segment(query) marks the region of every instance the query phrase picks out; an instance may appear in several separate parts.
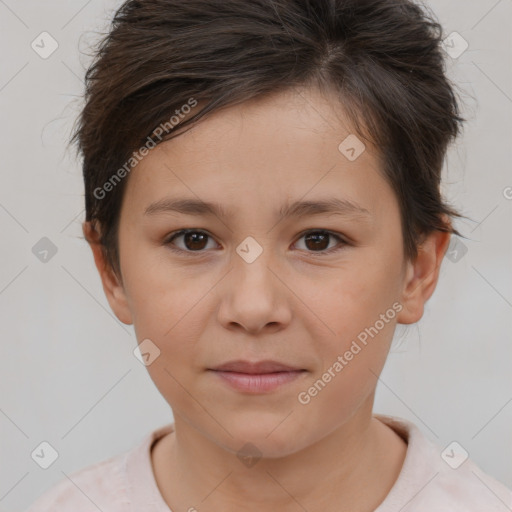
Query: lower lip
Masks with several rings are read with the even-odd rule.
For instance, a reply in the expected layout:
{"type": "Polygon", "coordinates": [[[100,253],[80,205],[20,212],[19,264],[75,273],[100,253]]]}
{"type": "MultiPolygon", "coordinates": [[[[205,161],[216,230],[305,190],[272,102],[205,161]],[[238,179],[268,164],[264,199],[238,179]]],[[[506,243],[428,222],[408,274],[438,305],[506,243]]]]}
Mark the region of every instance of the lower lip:
{"type": "Polygon", "coordinates": [[[225,382],[238,391],[250,393],[261,393],[273,391],[279,387],[294,380],[304,373],[304,370],[271,373],[265,374],[250,374],[227,371],[218,371],[214,370],[214,373],[218,375],[225,382]]]}

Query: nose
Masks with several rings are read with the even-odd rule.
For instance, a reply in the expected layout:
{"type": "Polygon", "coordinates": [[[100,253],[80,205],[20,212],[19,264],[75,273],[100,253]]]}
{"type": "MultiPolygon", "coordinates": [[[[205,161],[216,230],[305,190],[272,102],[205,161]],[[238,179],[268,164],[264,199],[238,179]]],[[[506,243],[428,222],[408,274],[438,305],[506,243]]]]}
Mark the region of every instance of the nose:
{"type": "Polygon", "coordinates": [[[237,255],[233,259],[233,267],[224,280],[220,289],[220,303],[218,313],[218,321],[227,329],[233,330],[238,329],[254,335],[264,332],[276,332],[287,327],[292,317],[291,306],[289,302],[291,292],[284,283],[278,267],[275,262],[266,257],[264,250],[255,260],[250,263],[237,255]]]}

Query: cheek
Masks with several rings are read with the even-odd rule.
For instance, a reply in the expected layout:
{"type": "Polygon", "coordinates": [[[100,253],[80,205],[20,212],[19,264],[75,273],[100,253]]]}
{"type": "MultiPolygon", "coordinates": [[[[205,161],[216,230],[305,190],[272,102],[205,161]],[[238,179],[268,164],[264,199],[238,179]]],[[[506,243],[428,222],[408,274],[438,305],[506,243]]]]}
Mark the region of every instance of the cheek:
{"type": "MultiPolygon", "coordinates": [[[[208,340],[208,324],[215,321],[215,311],[219,306],[220,299],[216,293],[216,286],[222,278],[225,269],[209,267],[207,259],[179,259],[164,247],[141,243],[134,243],[137,237],[125,236],[123,271],[127,295],[129,299],[136,336],[139,343],[148,337],[159,347],[161,354],[158,361],[172,372],[178,372],[177,376],[203,369],[206,358],[204,353],[205,347],[200,345],[199,340],[208,340]]],[[[148,368],[153,377],[154,369],[148,368]]],[[[210,339],[207,347],[211,347],[210,339]]]]}
{"type": "Polygon", "coordinates": [[[333,274],[331,279],[324,281],[314,294],[308,293],[308,304],[311,297],[320,316],[330,328],[345,339],[356,336],[361,330],[374,324],[393,304],[398,296],[399,284],[399,268],[388,259],[379,260],[368,253],[367,257],[363,255],[355,261],[333,274]]]}
{"type": "Polygon", "coordinates": [[[331,301],[325,297],[325,307],[320,316],[335,334],[322,329],[322,335],[315,338],[316,342],[316,353],[320,356],[318,370],[301,390],[303,394],[301,399],[297,398],[300,407],[312,417],[321,417],[327,426],[335,424],[341,419],[350,417],[354,411],[359,408],[368,396],[374,392],[378,379],[386,360],[394,333],[396,312],[388,293],[381,292],[373,286],[358,286],[352,282],[351,293],[347,292],[345,288],[333,287],[330,290],[331,301]]]}
{"type": "Polygon", "coordinates": [[[192,386],[191,376],[199,374],[204,356],[197,340],[203,338],[205,327],[202,322],[211,317],[206,309],[208,302],[204,296],[206,291],[212,287],[213,283],[207,283],[208,278],[201,280],[167,264],[154,262],[154,265],[144,265],[137,269],[132,269],[134,278],[130,280],[129,285],[136,338],[139,343],[148,338],[158,347],[159,355],[146,369],[160,393],[176,412],[185,417],[199,415],[204,412],[186,391],[192,386]]]}
{"type": "Polygon", "coordinates": [[[397,300],[399,269],[388,259],[378,261],[373,255],[366,258],[360,258],[357,263],[339,272],[338,276],[324,283],[313,298],[316,303],[315,310],[322,321],[314,329],[322,335],[315,337],[317,350],[321,360],[321,381],[329,381],[328,390],[323,399],[341,400],[336,398],[338,393],[350,402],[365,394],[374,386],[387,358],[396,323],[396,316],[401,306],[397,300]],[[343,359],[340,363],[338,355],[343,359]]]}
{"type": "Polygon", "coordinates": [[[164,340],[181,327],[182,320],[188,315],[194,314],[195,308],[205,293],[212,285],[207,273],[203,273],[204,279],[199,279],[193,265],[184,265],[173,263],[165,248],[141,244],[135,244],[131,238],[126,243],[124,249],[124,257],[122,265],[126,291],[133,317],[135,330],[140,336],[164,340]]]}

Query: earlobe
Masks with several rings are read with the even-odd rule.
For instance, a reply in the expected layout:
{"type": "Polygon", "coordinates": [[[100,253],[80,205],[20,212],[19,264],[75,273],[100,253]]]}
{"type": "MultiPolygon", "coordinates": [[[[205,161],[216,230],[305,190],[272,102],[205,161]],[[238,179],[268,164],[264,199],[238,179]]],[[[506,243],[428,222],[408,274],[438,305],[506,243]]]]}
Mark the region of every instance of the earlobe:
{"type": "Polygon", "coordinates": [[[426,236],[422,243],[418,246],[418,255],[414,261],[407,262],[407,269],[404,280],[401,301],[403,309],[397,316],[397,323],[410,324],[415,323],[420,320],[424,312],[424,306],[428,299],[432,296],[437,284],[441,265],[449,243],[451,235],[450,233],[438,231],[436,230],[426,236]]]}
{"type": "Polygon", "coordinates": [[[98,227],[87,221],[82,224],[84,236],[90,246],[93,253],[95,264],[101,279],[103,289],[112,310],[120,321],[128,325],[133,324],[131,313],[124,288],[122,283],[106,260],[102,245],[100,242],[100,232],[98,227]]]}

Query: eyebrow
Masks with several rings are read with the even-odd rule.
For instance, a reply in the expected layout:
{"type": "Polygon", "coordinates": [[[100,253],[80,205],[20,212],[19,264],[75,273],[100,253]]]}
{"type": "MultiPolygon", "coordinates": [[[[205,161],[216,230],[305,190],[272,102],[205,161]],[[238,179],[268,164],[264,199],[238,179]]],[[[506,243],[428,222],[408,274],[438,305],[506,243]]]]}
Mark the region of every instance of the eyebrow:
{"type": "MultiPolygon", "coordinates": [[[[283,218],[312,216],[327,213],[337,214],[345,216],[368,218],[372,216],[369,211],[356,203],[347,199],[333,198],[326,199],[313,201],[296,201],[282,206],[277,215],[283,218]]],[[[221,204],[213,202],[206,202],[201,200],[189,198],[164,198],[149,205],[145,210],[144,215],[150,215],[174,212],[190,215],[199,216],[215,216],[226,219],[234,216],[232,212],[225,209],[221,204]]]]}

